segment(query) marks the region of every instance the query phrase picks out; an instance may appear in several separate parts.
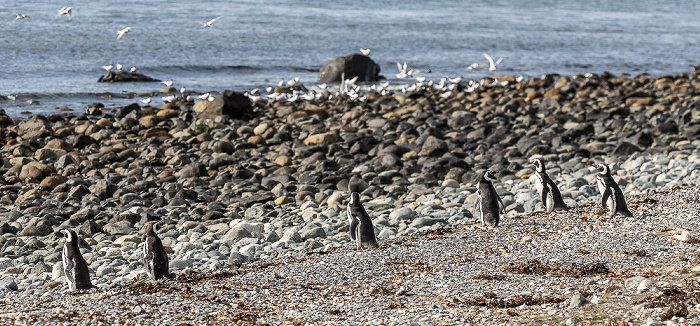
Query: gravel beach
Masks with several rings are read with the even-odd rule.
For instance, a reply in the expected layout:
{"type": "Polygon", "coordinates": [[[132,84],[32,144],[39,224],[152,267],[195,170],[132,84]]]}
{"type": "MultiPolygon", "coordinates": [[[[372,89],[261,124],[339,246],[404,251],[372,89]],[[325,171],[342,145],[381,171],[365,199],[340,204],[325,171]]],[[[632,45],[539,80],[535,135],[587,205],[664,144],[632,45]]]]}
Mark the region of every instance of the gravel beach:
{"type": "Polygon", "coordinates": [[[510,75],[487,79],[471,88],[466,81],[447,91],[419,84],[406,91],[375,91],[364,85],[365,101],[344,97],[315,101],[240,101],[241,94],[220,93],[212,103],[175,101],[160,108],[136,105],[108,109],[96,104],[77,114],[66,109],[55,115],[18,120],[0,114],[1,159],[0,196],[0,324],[45,324],[194,325],[262,324],[317,325],[461,325],[531,324],[536,325],[692,325],[700,323],[700,236],[698,195],[700,176],[700,75],[618,77],[607,73],[570,76],[549,75],[521,81],[510,75]],[[76,229],[97,289],[68,294],[61,259],[63,228],[76,229]],[[487,168],[499,171],[495,185],[508,213],[496,230],[480,229],[474,215],[477,173],[487,168]],[[148,281],[141,259],[144,224],[154,220],[165,220],[160,236],[169,253],[174,280],[148,281]],[[373,220],[380,249],[356,251],[349,235],[345,207],[351,191],[357,191],[373,220]],[[609,164],[635,217],[608,217],[595,183],[594,161],[609,164]],[[545,214],[534,186],[534,169],[527,159],[541,156],[571,210],[545,214]]]}

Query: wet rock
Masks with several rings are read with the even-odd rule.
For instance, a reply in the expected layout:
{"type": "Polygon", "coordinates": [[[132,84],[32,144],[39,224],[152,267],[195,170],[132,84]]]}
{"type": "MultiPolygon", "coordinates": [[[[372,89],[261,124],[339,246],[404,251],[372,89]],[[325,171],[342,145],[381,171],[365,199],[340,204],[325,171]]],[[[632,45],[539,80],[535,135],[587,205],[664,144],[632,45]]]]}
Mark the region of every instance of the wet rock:
{"type": "Polygon", "coordinates": [[[320,69],[318,79],[322,83],[327,83],[340,82],[343,75],[345,79],[350,79],[358,77],[358,81],[365,81],[369,82],[378,80],[380,68],[373,60],[366,56],[357,54],[354,54],[337,58],[320,69]]]}
{"type": "Polygon", "coordinates": [[[215,98],[198,116],[199,118],[208,119],[214,119],[219,116],[225,115],[233,119],[248,119],[253,115],[252,104],[249,98],[242,93],[229,90],[222,91],[215,98]]]}
{"type": "Polygon", "coordinates": [[[119,82],[150,82],[159,81],[159,80],[146,76],[142,74],[125,72],[117,72],[111,71],[106,74],[98,78],[98,82],[108,83],[119,82]]]}

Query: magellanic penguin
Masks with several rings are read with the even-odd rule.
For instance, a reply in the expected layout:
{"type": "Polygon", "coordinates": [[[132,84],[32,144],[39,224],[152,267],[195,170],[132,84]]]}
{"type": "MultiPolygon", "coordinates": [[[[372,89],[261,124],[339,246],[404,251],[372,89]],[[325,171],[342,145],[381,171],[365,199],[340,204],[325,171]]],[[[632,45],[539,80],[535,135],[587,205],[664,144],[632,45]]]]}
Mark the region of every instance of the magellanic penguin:
{"type": "Polygon", "coordinates": [[[619,186],[613,178],[609,167],[605,164],[593,164],[593,165],[599,172],[596,177],[597,185],[599,190],[602,195],[602,203],[603,207],[607,206],[610,211],[610,217],[611,217],[618,213],[630,218],[634,215],[629,210],[626,204],[625,198],[623,193],[619,186]]]}
{"type": "Polygon", "coordinates": [[[497,227],[500,220],[501,207],[505,216],[506,214],[505,208],[492,183],[492,181],[496,179],[493,171],[487,170],[480,175],[477,190],[477,199],[475,202],[475,210],[479,210],[481,226],[497,227]]]}
{"type": "Polygon", "coordinates": [[[554,210],[568,210],[568,206],[565,204],[561,194],[555,183],[551,179],[546,172],[545,166],[543,160],[539,158],[533,158],[529,160],[535,167],[536,187],[546,211],[551,212],[554,210]]]}
{"type": "Polygon", "coordinates": [[[74,230],[61,230],[60,232],[63,234],[66,240],[63,247],[62,256],[63,266],[64,272],[70,291],[81,290],[88,289],[94,287],[91,282],[88,266],[79,249],[79,241],[78,236],[74,230]]]}
{"type": "Polygon", "coordinates": [[[350,228],[351,238],[355,240],[357,249],[368,248],[378,248],[379,246],[375,237],[373,224],[370,217],[360,202],[360,194],[356,192],[352,192],[351,195],[350,200],[347,206],[347,213],[350,224],[350,228]]]}
{"type": "Polygon", "coordinates": [[[169,270],[169,262],[167,254],[161,240],[158,236],[157,233],[162,221],[154,223],[147,223],[146,238],[143,249],[144,254],[143,263],[151,280],[157,280],[166,277],[171,277],[169,270]]]}

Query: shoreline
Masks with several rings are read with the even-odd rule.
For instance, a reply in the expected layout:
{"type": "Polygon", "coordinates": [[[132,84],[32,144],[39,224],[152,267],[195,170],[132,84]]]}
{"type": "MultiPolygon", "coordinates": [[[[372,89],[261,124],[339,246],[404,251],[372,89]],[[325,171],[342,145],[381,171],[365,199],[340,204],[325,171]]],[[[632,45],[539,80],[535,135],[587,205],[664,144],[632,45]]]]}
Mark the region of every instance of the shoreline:
{"type": "MultiPolygon", "coordinates": [[[[133,106],[109,109],[91,108],[91,115],[34,117],[19,123],[0,115],[0,159],[1,278],[3,311],[8,313],[16,302],[42,301],[41,318],[91,318],[90,309],[109,309],[92,300],[126,300],[132,297],[114,287],[127,287],[146,276],[140,261],[143,223],[153,219],[169,220],[160,236],[170,252],[171,268],[183,280],[194,272],[218,271],[231,264],[249,271],[217,287],[184,291],[188,285],[174,281],[175,292],[146,295],[148,306],[131,302],[108,314],[106,323],[122,323],[118,315],[158,317],[156,307],[181,294],[188,309],[231,307],[220,323],[244,322],[251,316],[263,323],[336,321],[345,314],[330,300],[338,293],[342,302],[358,299],[361,315],[343,320],[372,324],[377,303],[388,316],[384,323],[402,324],[401,315],[419,323],[444,317],[452,323],[466,323],[465,316],[497,317],[511,312],[530,317],[530,308],[467,308],[464,300],[477,298],[473,287],[487,282],[497,291],[524,291],[525,287],[566,288],[569,280],[574,288],[540,293],[570,300],[576,290],[590,301],[594,295],[605,302],[606,289],[627,279],[596,275],[579,278],[529,278],[503,272],[503,263],[537,261],[564,270],[569,263],[590,263],[604,256],[608,268],[618,275],[632,276],[667,265],[672,271],[646,276],[658,285],[641,291],[650,294],[680,278],[698,279],[691,271],[698,263],[691,254],[698,244],[680,243],[659,225],[699,236],[696,184],[700,184],[700,73],[670,77],[625,79],[603,75],[532,79],[519,82],[512,76],[465,93],[466,83],[449,90],[428,91],[420,87],[406,94],[371,92],[364,103],[347,97],[317,102],[257,102],[249,106],[231,104],[240,120],[197,113],[198,108],[176,101],[160,108],[133,106]],[[79,231],[97,291],[86,295],[65,295],[60,256],[62,242],[55,234],[68,226],[79,231]],[[500,171],[495,185],[509,213],[502,226],[491,233],[472,228],[477,173],[486,168],[500,171]],[[349,191],[361,192],[382,249],[354,252],[348,233],[345,212],[349,191]],[[636,218],[603,217],[591,162],[607,162],[632,207],[636,218]],[[533,167],[526,160],[540,155],[569,206],[578,206],[568,212],[538,215],[541,205],[534,187],[533,167]],[[312,304],[318,296],[332,298],[313,308],[272,308],[276,299],[287,305],[312,304]],[[460,274],[475,276],[482,271],[487,281],[458,281],[460,274]],[[423,303],[408,299],[441,295],[437,287],[450,295],[423,303]],[[355,274],[378,278],[366,284],[354,278],[355,274]],[[276,265],[279,260],[306,257],[300,262],[276,265]],[[59,305],[80,303],[86,307],[69,310],[59,305]],[[383,279],[375,271],[390,271],[394,278],[383,279]],[[287,316],[276,320],[263,314],[279,312],[287,316]],[[251,306],[245,297],[270,302],[251,306]],[[505,274],[506,282],[487,279],[505,274]],[[454,282],[443,287],[442,274],[454,282]],[[640,261],[650,268],[634,269],[640,261]],[[624,249],[647,255],[625,254],[624,249]]],[[[642,306],[637,310],[624,306],[620,319],[659,318],[663,310],[642,306]]],[[[544,307],[563,319],[569,313],[567,300],[544,307]]],[[[691,322],[697,322],[698,305],[688,300],[691,322]]],[[[1,315],[13,319],[36,310],[23,305],[19,315],[1,315]]],[[[613,295],[622,301],[634,295],[623,289],[613,295]]],[[[217,323],[210,315],[200,322],[217,323]]]]}

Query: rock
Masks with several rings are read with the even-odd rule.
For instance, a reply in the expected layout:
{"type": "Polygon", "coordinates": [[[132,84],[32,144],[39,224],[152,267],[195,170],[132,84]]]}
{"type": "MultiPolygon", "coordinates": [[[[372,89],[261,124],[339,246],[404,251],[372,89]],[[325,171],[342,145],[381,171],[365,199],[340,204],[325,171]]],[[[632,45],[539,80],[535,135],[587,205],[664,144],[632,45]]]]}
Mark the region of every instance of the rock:
{"type": "Polygon", "coordinates": [[[446,142],[434,136],[429,136],[424,143],[419,154],[421,156],[436,157],[440,157],[448,151],[448,147],[446,142]]]}
{"type": "Polygon", "coordinates": [[[15,281],[14,277],[7,277],[1,280],[0,281],[0,289],[6,289],[12,291],[16,291],[18,290],[18,286],[16,282],[15,281]]]}
{"type": "Polygon", "coordinates": [[[392,220],[400,220],[398,221],[406,220],[411,221],[415,219],[416,215],[415,211],[410,208],[406,207],[402,207],[394,211],[389,214],[389,219],[392,220]]]}
{"type": "Polygon", "coordinates": [[[620,156],[628,156],[636,152],[642,151],[641,150],[641,148],[629,142],[623,141],[618,144],[613,151],[613,155],[620,156]]]}
{"type": "Polygon", "coordinates": [[[326,234],[324,229],[321,227],[317,226],[314,224],[310,224],[300,230],[300,235],[302,240],[312,239],[317,238],[326,238],[326,234]]]}
{"type": "Polygon", "coordinates": [[[248,257],[243,255],[240,253],[236,251],[232,251],[230,254],[229,258],[228,263],[232,265],[239,265],[248,261],[248,257]]]}
{"type": "Polygon", "coordinates": [[[586,298],[579,294],[574,294],[570,300],[569,307],[570,308],[577,308],[585,304],[586,302],[586,298]]]}
{"type": "Polygon", "coordinates": [[[39,161],[41,161],[49,158],[58,157],[66,154],[66,151],[61,149],[45,148],[40,148],[42,149],[38,149],[35,153],[35,158],[39,161]]]}
{"type": "Polygon", "coordinates": [[[41,222],[36,225],[29,225],[22,230],[21,235],[22,236],[43,236],[51,234],[53,231],[52,227],[47,223],[41,223],[41,222]]]}
{"type": "Polygon", "coordinates": [[[194,177],[207,176],[208,174],[206,166],[200,162],[194,162],[184,166],[179,173],[180,178],[186,179],[194,177]]]}
{"type": "Polygon", "coordinates": [[[19,177],[23,182],[28,183],[39,183],[43,179],[53,172],[51,167],[47,165],[36,162],[30,162],[22,167],[19,177]]]}
{"type": "Polygon", "coordinates": [[[387,228],[383,228],[377,236],[377,240],[386,240],[392,238],[396,236],[396,233],[393,231],[387,228]]]}
{"type": "Polygon", "coordinates": [[[366,190],[369,186],[369,184],[362,179],[354,176],[349,180],[348,185],[348,191],[351,192],[356,192],[361,193],[366,190]]]}
{"type": "Polygon", "coordinates": [[[634,289],[636,290],[639,286],[641,282],[648,279],[642,276],[634,276],[636,277],[632,277],[625,280],[625,288],[630,289],[634,289]]]}
{"type": "Polygon", "coordinates": [[[51,123],[44,117],[39,115],[35,115],[29,119],[21,122],[17,125],[12,128],[18,135],[24,139],[36,139],[43,138],[54,135],[53,129],[51,123]]]}
{"type": "Polygon", "coordinates": [[[692,267],[690,271],[694,274],[699,275],[700,275],[700,265],[698,265],[693,267],[692,267]]]}
{"type": "Polygon", "coordinates": [[[285,231],[281,239],[279,240],[282,242],[292,242],[297,243],[302,242],[302,238],[295,228],[292,228],[285,231]]]}
{"type": "Polygon", "coordinates": [[[188,258],[184,258],[186,259],[179,259],[173,260],[169,262],[169,266],[171,271],[177,270],[181,270],[186,268],[194,266],[194,261],[188,258]]]}
{"type": "Polygon", "coordinates": [[[420,228],[427,226],[431,226],[435,224],[440,223],[446,224],[448,220],[441,218],[419,217],[413,220],[410,225],[411,227],[420,228]]]}
{"type": "Polygon", "coordinates": [[[225,115],[233,119],[249,119],[253,114],[252,103],[248,97],[242,93],[229,90],[225,90],[217,95],[213,101],[198,115],[199,118],[208,119],[214,119],[219,116],[225,115]]]}
{"type": "Polygon", "coordinates": [[[637,287],[637,291],[642,292],[648,291],[652,287],[653,283],[654,282],[649,279],[645,279],[640,281],[638,286],[637,287]]]}
{"type": "Polygon", "coordinates": [[[343,75],[345,79],[350,79],[358,77],[358,81],[372,82],[378,80],[380,68],[373,60],[366,56],[357,54],[353,54],[346,56],[337,58],[320,69],[318,79],[320,83],[327,83],[340,82],[343,75]]]}
{"type": "Polygon", "coordinates": [[[111,71],[106,74],[98,78],[98,82],[110,83],[117,82],[150,82],[159,81],[159,80],[146,76],[142,74],[125,72],[119,72],[111,71]]]}
{"type": "Polygon", "coordinates": [[[309,136],[304,140],[304,144],[308,146],[309,145],[315,145],[325,143],[335,143],[337,140],[337,136],[335,133],[329,132],[327,133],[323,133],[311,135],[309,136]]]}
{"type": "Polygon", "coordinates": [[[235,243],[244,238],[248,238],[253,236],[252,235],[249,231],[244,228],[236,228],[229,230],[223,237],[223,239],[232,241],[235,243]]]}
{"type": "Polygon", "coordinates": [[[0,271],[4,271],[5,270],[9,267],[14,267],[15,265],[12,259],[11,258],[3,257],[1,258],[0,259],[0,271]]]}

